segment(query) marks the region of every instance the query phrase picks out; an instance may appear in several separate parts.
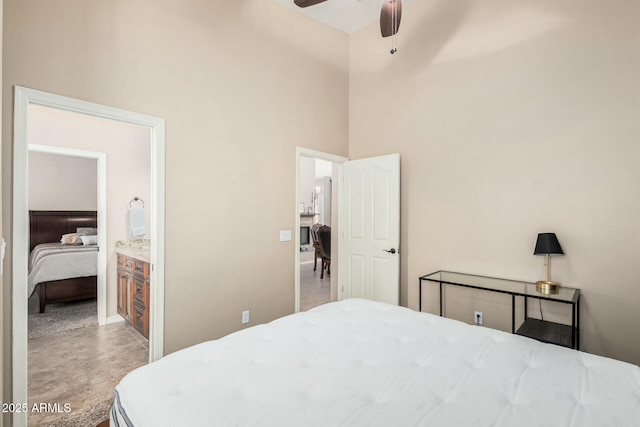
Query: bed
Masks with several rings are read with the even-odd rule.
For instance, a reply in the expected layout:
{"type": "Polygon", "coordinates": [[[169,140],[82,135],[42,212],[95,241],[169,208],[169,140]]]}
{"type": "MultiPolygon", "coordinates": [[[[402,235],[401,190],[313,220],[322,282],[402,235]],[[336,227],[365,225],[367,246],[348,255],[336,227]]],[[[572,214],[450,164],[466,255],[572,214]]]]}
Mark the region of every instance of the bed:
{"type": "Polygon", "coordinates": [[[179,351],[129,373],[116,387],[110,420],[111,426],[361,426],[637,426],[640,421],[640,367],[630,364],[532,340],[528,338],[386,304],[359,299],[350,299],[324,305],[179,351]]]}
{"type": "Polygon", "coordinates": [[[37,289],[40,302],[39,311],[44,314],[47,304],[76,301],[86,299],[97,298],[97,246],[89,247],[60,245],[60,239],[64,234],[75,233],[78,227],[97,227],[97,211],[40,211],[30,210],[29,214],[30,238],[30,259],[28,283],[29,287],[29,296],[37,289]],[[34,252],[36,248],[40,253],[34,252]]]}

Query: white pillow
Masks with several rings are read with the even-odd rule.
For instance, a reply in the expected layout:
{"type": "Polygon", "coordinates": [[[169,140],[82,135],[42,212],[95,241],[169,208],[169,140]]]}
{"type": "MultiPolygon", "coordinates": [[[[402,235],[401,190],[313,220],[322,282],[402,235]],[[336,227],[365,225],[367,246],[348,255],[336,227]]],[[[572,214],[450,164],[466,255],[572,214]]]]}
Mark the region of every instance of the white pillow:
{"type": "Polygon", "coordinates": [[[97,235],[98,233],[98,229],[93,227],[78,227],[77,229],[77,233],[79,237],[82,236],[97,235]]]}
{"type": "Polygon", "coordinates": [[[91,236],[80,236],[81,241],[82,239],[82,243],[84,246],[91,245],[97,245],[98,243],[98,237],[97,235],[93,235],[91,236]]]}

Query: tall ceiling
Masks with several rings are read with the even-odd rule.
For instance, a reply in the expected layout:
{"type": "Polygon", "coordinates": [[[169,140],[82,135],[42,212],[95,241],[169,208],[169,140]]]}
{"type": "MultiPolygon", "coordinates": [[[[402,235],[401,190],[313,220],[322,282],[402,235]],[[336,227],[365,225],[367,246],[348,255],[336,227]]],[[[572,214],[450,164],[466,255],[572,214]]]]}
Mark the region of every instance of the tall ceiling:
{"type": "MultiPolygon", "coordinates": [[[[347,33],[351,33],[361,29],[375,21],[379,20],[381,7],[384,0],[329,0],[319,4],[305,8],[301,8],[295,5],[293,0],[273,0],[279,3],[311,18],[331,26],[347,33]]],[[[412,0],[403,0],[403,5],[408,3],[412,0]]]]}

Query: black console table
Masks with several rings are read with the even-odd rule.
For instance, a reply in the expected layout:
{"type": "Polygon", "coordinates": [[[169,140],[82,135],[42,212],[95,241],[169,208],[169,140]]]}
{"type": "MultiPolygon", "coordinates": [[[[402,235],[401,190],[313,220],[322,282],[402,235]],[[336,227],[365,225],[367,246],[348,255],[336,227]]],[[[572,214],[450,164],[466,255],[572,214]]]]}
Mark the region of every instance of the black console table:
{"type": "Polygon", "coordinates": [[[443,289],[445,285],[451,285],[507,294],[511,295],[512,315],[512,332],[521,335],[536,339],[541,341],[555,344],[579,350],[579,319],[580,289],[561,286],[557,294],[544,293],[536,290],[536,284],[534,283],[444,271],[440,271],[419,277],[419,311],[422,311],[422,288],[423,282],[432,282],[439,283],[440,311],[439,316],[443,316],[443,289]],[[541,300],[547,300],[570,305],[572,310],[572,325],[566,325],[528,317],[527,304],[529,297],[541,300]],[[524,321],[516,331],[515,301],[516,297],[524,297],[524,321]]]}

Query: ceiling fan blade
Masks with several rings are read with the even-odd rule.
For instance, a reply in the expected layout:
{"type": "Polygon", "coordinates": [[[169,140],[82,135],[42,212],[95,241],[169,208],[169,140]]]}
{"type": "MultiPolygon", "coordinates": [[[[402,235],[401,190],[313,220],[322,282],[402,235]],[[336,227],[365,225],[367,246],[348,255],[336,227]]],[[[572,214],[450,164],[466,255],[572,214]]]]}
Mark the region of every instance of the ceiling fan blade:
{"type": "Polygon", "coordinates": [[[304,8],[318,4],[323,2],[327,0],[294,0],[294,3],[298,6],[302,8],[304,8]]]}
{"type": "Polygon", "coordinates": [[[396,34],[399,28],[402,14],[402,4],[401,0],[384,0],[381,10],[380,19],[380,25],[382,37],[388,37],[396,34]]]}

